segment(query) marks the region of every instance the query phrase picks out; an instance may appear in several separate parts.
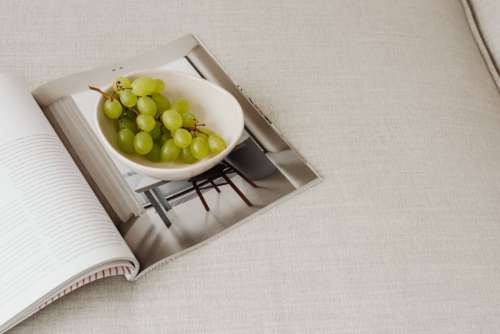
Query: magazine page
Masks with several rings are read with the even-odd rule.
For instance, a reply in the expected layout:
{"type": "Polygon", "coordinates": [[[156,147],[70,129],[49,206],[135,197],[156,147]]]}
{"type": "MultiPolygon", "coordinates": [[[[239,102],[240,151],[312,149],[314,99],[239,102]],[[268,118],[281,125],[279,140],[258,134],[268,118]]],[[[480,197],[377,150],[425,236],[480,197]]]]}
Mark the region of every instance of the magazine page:
{"type": "Polygon", "coordinates": [[[19,316],[49,298],[54,291],[92,268],[119,261],[125,261],[132,267],[138,266],[135,258],[81,174],[25,85],[21,80],[0,74],[0,111],[2,115],[0,126],[0,229],[0,331],[13,324],[19,316]]]}
{"type": "MultiPolygon", "coordinates": [[[[122,61],[112,66],[104,67],[50,83],[35,91],[34,95],[51,119],[61,119],[57,123],[63,133],[72,132],[84,128],[92,130],[79,138],[93,137],[89,140],[68,140],[72,150],[79,146],[85,147],[96,155],[93,159],[78,157],[79,165],[89,172],[90,182],[100,189],[95,190],[111,202],[110,197],[129,198],[133,195],[135,203],[116,208],[122,218],[117,225],[123,237],[140,262],[142,272],[165,260],[170,259],[208,241],[293,194],[316,183],[320,178],[314,171],[286,142],[261,112],[247,99],[198,40],[192,36],[186,36],[160,49],[134,59],[122,61]],[[141,70],[156,71],[172,71],[207,80],[224,88],[236,98],[244,111],[245,129],[234,148],[221,163],[204,173],[175,181],[157,178],[129,167],[108,147],[96,149],[96,145],[104,145],[96,119],[101,94],[89,89],[89,85],[104,87],[110,85],[117,76],[128,75],[141,70]],[[113,174],[127,184],[130,191],[102,182],[96,182],[98,170],[113,174]],[[86,121],[86,127],[65,127],[65,117],[77,118],[86,121]],[[135,218],[123,220],[130,215],[135,218]],[[136,209],[138,204],[142,211],[136,209]]],[[[168,96],[168,82],[165,89],[168,96]]],[[[173,101],[177,97],[169,96],[173,101]]],[[[75,136],[69,133],[68,138],[75,136]]]]}

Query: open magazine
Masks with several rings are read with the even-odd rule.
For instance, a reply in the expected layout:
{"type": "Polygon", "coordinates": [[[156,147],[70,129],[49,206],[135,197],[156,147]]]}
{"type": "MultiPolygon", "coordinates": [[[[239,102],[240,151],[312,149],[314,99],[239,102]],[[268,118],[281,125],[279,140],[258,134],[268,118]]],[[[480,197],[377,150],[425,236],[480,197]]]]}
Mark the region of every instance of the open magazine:
{"type": "Polygon", "coordinates": [[[0,75],[0,110],[4,119],[0,124],[0,226],[2,230],[0,237],[0,333],[64,295],[95,280],[109,276],[122,275],[131,282],[152,268],[201,245],[281,200],[318,182],[320,177],[282,137],[267,118],[228,76],[198,39],[189,35],[142,56],[49,82],[30,93],[23,82],[16,78],[0,75]],[[237,98],[244,112],[245,130],[237,145],[219,168],[220,177],[210,184],[208,180],[195,189],[189,180],[165,181],[138,174],[116,160],[97,139],[94,116],[99,95],[87,89],[89,84],[105,86],[116,77],[147,69],[167,69],[187,73],[210,81],[223,87],[237,98]]]}

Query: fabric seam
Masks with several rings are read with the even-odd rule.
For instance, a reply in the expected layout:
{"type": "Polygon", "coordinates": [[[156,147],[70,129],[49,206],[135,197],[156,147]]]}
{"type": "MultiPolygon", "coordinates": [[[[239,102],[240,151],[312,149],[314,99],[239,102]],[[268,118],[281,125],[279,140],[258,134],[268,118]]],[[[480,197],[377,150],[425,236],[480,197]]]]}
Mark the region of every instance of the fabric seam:
{"type": "Polygon", "coordinates": [[[498,66],[487,44],[480,26],[479,21],[475,12],[473,5],[470,0],[462,0],[462,5],[465,12],[468,23],[470,29],[484,61],[500,93],[500,74],[498,66]]]}

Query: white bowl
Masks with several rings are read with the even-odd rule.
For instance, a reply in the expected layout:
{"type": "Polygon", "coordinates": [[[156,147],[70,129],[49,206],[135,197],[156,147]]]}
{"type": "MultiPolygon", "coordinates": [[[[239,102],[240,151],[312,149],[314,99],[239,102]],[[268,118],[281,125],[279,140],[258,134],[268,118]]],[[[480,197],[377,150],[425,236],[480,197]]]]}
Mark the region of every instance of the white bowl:
{"type": "MultiPolygon", "coordinates": [[[[127,154],[120,151],[117,145],[117,131],[114,122],[105,117],[102,108],[104,101],[102,97],[96,106],[96,119],[99,138],[113,155],[120,161],[138,173],[165,180],[178,180],[187,179],[202,173],[219,163],[228,155],[238,142],[242,134],[244,126],[243,113],[241,107],[235,98],[225,90],[214,84],[187,74],[165,70],[136,72],[126,76],[132,80],[140,76],[148,76],[161,79],[165,82],[165,95],[172,101],[180,97],[188,99],[190,103],[190,111],[194,113],[197,118],[209,128],[217,133],[226,141],[227,147],[224,151],[216,155],[203,159],[192,164],[184,164],[177,162],[152,162],[141,156],[127,154]]],[[[111,84],[103,90],[111,92],[111,84]]]]}

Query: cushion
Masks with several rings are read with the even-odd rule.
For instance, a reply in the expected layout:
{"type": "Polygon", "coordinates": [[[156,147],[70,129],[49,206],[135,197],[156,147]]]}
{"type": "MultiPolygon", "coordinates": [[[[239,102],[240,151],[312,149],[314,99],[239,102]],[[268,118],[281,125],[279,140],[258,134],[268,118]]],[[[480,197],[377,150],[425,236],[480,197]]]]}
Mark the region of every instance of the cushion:
{"type": "Polygon", "coordinates": [[[47,0],[43,1],[2,1],[0,51],[0,73],[8,69],[24,76],[33,83],[143,52],[188,32],[196,32],[232,76],[324,178],[322,183],[270,210],[203,247],[145,275],[135,284],[116,278],[90,285],[65,297],[14,329],[11,333],[239,333],[499,333],[500,322],[500,96],[474,41],[460,2],[452,0],[330,0],[248,1],[216,0],[205,3],[186,1],[125,2],[121,0],[100,2],[47,0]]]}
{"type": "Polygon", "coordinates": [[[499,73],[500,55],[500,1],[496,0],[462,0],[471,29],[481,52],[490,71],[496,83],[500,86],[500,77],[499,73]]]}

